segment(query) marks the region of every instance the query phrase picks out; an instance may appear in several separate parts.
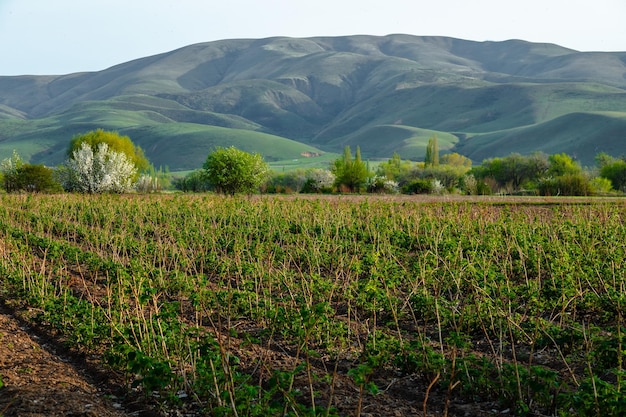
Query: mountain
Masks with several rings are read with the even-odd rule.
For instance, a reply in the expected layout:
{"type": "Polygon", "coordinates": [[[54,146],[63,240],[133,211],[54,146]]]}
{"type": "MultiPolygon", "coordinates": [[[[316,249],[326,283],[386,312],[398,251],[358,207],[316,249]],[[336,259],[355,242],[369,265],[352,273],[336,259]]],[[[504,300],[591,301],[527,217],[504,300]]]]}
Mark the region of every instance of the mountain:
{"type": "Polygon", "coordinates": [[[360,146],[365,158],[385,158],[397,152],[405,159],[422,160],[428,138],[437,133],[441,151],[459,152],[478,162],[487,157],[542,151],[547,153],[566,152],[590,166],[596,153],[603,152],[618,156],[626,153],[626,52],[580,52],[554,45],[513,40],[501,42],[475,42],[452,38],[391,35],[334,37],[245,39],[203,43],[117,65],[103,71],[53,76],[22,76],[0,77],[0,155],[10,155],[13,148],[30,161],[54,165],[63,161],[69,140],[75,134],[98,128],[120,131],[144,148],[149,159],[157,166],[166,164],[173,170],[198,168],[213,147],[232,145],[264,155],[270,161],[290,160],[329,152],[340,152],[344,145],[360,146]]]}

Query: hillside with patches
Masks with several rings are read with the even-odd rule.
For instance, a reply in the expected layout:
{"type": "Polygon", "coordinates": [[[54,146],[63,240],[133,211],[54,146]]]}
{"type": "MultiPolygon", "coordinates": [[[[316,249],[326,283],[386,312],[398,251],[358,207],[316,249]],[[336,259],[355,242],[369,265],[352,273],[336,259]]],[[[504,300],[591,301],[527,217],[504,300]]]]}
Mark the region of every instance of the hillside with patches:
{"type": "Polygon", "coordinates": [[[97,128],[115,130],[128,136],[143,148],[154,165],[167,165],[173,170],[198,168],[213,147],[234,145],[248,151],[258,152],[272,162],[342,151],[343,145],[360,146],[365,158],[387,158],[397,151],[405,159],[422,160],[428,138],[435,134],[441,139],[441,150],[459,152],[478,162],[485,158],[517,152],[567,152],[586,165],[592,165],[595,154],[602,151],[617,156],[626,154],[626,53],[582,53],[554,45],[513,40],[502,42],[476,42],[450,38],[391,35],[382,37],[366,36],[224,40],[188,46],[177,50],[124,63],[102,71],[54,76],[0,77],[0,156],[9,155],[14,148],[29,161],[55,165],[64,160],[67,144],[73,135],[97,128]]]}

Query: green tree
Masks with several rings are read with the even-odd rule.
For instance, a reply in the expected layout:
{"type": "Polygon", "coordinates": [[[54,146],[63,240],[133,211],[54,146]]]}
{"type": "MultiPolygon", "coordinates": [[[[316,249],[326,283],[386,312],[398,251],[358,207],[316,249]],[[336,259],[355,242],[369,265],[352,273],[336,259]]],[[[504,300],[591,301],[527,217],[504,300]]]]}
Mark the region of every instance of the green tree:
{"type": "Polygon", "coordinates": [[[472,163],[471,159],[457,153],[451,153],[441,156],[441,165],[448,165],[458,167],[467,168],[468,170],[472,167],[472,163]]]}
{"type": "Polygon", "coordinates": [[[0,165],[0,171],[2,174],[3,184],[5,191],[10,192],[17,191],[18,189],[17,177],[19,169],[25,164],[22,159],[17,152],[18,151],[13,150],[12,157],[3,159],[0,165]]]}
{"type": "Polygon", "coordinates": [[[363,162],[361,157],[360,148],[357,146],[354,159],[352,158],[351,151],[349,146],[345,146],[343,156],[335,160],[331,168],[331,172],[336,176],[335,183],[339,188],[344,187],[350,192],[360,192],[365,185],[369,174],[367,164],[363,162]]]}
{"type": "Polygon", "coordinates": [[[529,156],[524,156],[514,153],[506,157],[497,157],[484,160],[481,166],[473,168],[471,172],[476,179],[483,180],[491,177],[497,183],[499,187],[507,189],[511,191],[520,189],[523,184],[531,184],[544,177],[550,165],[547,156],[542,153],[535,153],[529,156]]]}
{"type": "Polygon", "coordinates": [[[19,190],[30,192],[49,193],[61,192],[63,189],[60,184],[54,177],[54,170],[43,165],[24,164],[18,169],[17,176],[17,186],[19,190]]]}
{"type": "Polygon", "coordinates": [[[98,145],[102,143],[106,143],[110,151],[123,153],[135,166],[137,173],[137,177],[141,173],[146,171],[150,168],[150,164],[145,156],[143,151],[140,147],[135,145],[128,136],[123,136],[116,132],[106,131],[98,129],[86,133],[74,136],[71,141],[66,155],[71,159],[75,151],[80,150],[83,143],[89,145],[93,152],[97,152],[98,145]]]}
{"type": "Polygon", "coordinates": [[[548,157],[549,167],[546,174],[556,177],[567,175],[574,175],[581,174],[582,170],[581,166],[568,155],[564,153],[554,154],[548,157]]]}
{"type": "Polygon", "coordinates": [[[216,188],[221,193],[233,195],[237,193],[251,193],[258,190],[260,186],[265,180],[269,172],[269,168],[260,155],[248,153],[231,146],[227,148],[218,147],[215,151],[208,155],[207,159],[204,165],[208,182],[216,188]]]}
{"type": "Polygon", "coordinates": [[[429,139],[426,150],[425,161],[424,160],[425,166],[439,166],[439,155],[438,140],[436,135],[435,135],[429,139]]]}
{"type": "Polygon", "coordinates": [[[17,152],[13,151],[12,157],[4,159],[0,164],[0,172],[2,173],[4,189],[8,192],[26,191],[29,192],[57,192],[62,191],[62,186],[54,179],[54,170],[42,165],[35,165],[24,163],[17,152]]]}
{"type": "Polygon", "coordinates": [[[612,182],[613,189],[621,191],[626,191],[626,160],[618,159],[606,164],[600,170],[600,176],[608,179],[612,182]]]}
{"type": "Polygon", "coordinates": [[[198,169],[191,172],[184,177],[176,179],[174,183],[175,188],[184,192],[204,192],[209,191],[211,187],[206,176],[206,171],[202,169],[198,169]]]}
{"type": "Polygon", "coordinates": [[[596,164],[600,169],[607,165],[608,165],[616,161],[616,158],[613,157],[604,152],[602,152],[597,154],[594,158],[596,164]]]}
{"type": "Polygon", "coordinates": [[[397,181],[407,174],[411,170],[412,164],[410,161],[403,161],[398,153],[394,153],[392,157],[388,160],[380,164],[377,169],[377,175],[386,177],[388,179],[397,181]]]}

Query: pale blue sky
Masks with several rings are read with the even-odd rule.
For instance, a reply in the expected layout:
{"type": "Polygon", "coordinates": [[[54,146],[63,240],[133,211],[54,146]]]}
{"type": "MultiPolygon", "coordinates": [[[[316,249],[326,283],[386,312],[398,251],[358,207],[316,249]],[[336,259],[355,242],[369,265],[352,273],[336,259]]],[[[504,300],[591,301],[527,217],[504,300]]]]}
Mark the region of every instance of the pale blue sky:
{"type": "Polygon", "coordinates": [[[75,72],[100,70],[134,59],[165,52],[195,43],[224,39],[287,36],[297,37],[403,33],[417,35],[439,35],[479,41],[516,39],[553,43],[581,51],[626,51],[626,0],[401,0],[218,0],[0,0],[0,75],[37,74],[63,74],[75,72]]]}

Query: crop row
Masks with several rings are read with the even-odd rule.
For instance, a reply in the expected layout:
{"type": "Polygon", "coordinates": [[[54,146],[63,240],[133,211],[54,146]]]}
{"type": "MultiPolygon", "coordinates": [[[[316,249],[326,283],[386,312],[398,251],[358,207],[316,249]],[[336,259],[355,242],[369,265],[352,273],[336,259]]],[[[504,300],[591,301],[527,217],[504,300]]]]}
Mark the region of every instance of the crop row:
{"type": "Polygon", "coordinates": [[[3,196],[0,208],[0,278],[5,285],[0,297],[32,308],[32,319],[61,333],[74,348],[103,354],[103,364],[126,376],[129,387],[160,397],[164,407],[190,407],[212,415],[359,415],[365,409],[450,412],[456,404],[472,403],[479,407],[511,409],[520,415],[535,413],[555,415],[621,415],[626,409],[622,393],[624,349],[626,210],[620,203],[542,205],[397,202],[369,199],[356,202],[338,199],[223,198],[211,196],[17,196],[3,196]],[[397,407],[403,397],[406,410],[397,407]]]}

